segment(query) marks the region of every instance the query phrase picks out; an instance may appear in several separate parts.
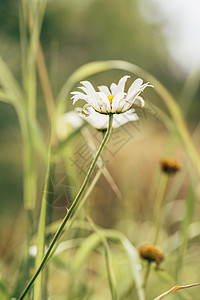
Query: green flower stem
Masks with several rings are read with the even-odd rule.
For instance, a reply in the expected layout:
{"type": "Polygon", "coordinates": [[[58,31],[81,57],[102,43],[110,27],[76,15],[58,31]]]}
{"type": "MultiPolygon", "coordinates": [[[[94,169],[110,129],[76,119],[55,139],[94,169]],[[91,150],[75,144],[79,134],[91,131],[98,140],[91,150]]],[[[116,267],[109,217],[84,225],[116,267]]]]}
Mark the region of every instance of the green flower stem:
{"type": "Polygon", "coordinates": [[[151,262],[147,262],[146,270],[144,275],[143,288],[145,289],[146,288],[149,275],[151,266],[151,262]]]}
{"type": "MultiPolygon", "coordinates": [[[[49,194],[46,192],[49,190],[50,176],[50,172],[53,165],[51,161],[52,141],[51,137],[50,140],[48,154],[48,161],[46,175],[43,194],[42,199],[40,215],[38,227],[37,242],[37,254],[35,260],[35,269],[37,269],[40,265],[41,260],[43,259],[45,246],[46,242],[45,230],[45,226],[47,217],[47,202],[49,194]]],[[[45,287],[45,280],[42,280],[42,273],[41,271],[40,273],[36,280],[34,285],[33,300],[36,300],[40,299],[40,296],[42,288],[42,281],[45,287]]]]}
{"type": "Polygon", "coordinates": [[[156,245],[158,238],[160,227],[161,223],[162,215],[163,202],[167,186],[169,178],[170,177],[166,174],[162,174],[160,182],[156,199],[155,204],[154,223],[155,221],[155,231],[154,240],[153,244],[156,245]]]}
{"type": "MultiPolygon", "coordinates": [[[[165,195],[168,182],[169,178],[169,175],[165,174],[162,174],[160,181],[156,198],[155,203],[154,220],[155,226],[155,230],[153,240],[153,244],[156,245],[158,240],[161,224],[162,217],[163,203],[165,195]]],[[[149,276],[151,268],[151,262],[148,262],[146,268],[145,275],[144,273],[143,288],[145,289],[147,285],[147,283],[149,276]]]]}
{"type": "MultiPolygon", "coordinates": [[[[93,189],[100,177],[104,168],[104,161],[102,161],[102,165],[101,166],[94,177],[89,186],[87,190],[79,203],[77,208],[74,214],[73,213],[73,218],[71,218],[70,222],[68,222],[67,232],[70,229],[74,223],[75,219],[79,213],[84,204],[91,193],[93,189]]],[[[53,255],[56,250],[56,248],[55,247],[51,253],[51,257],[50,255],[49,260],[53,255]]],[[[60,240],[65,238],[65,232],[63,232],[63,234],[60,238],[60,240]]],[[[104,149],[103,154],[105,153],[105,147],[104,149]]]]}
{"type": "Polygon", "coordinates": [[[41,262],[41,263],[35,273],[31,279],[18,299],[19,300],[23,300],[26,295],[29,291],[38,275],[44,267],[51,253],[61,234],[67,222],[71,216],[76,210],[76,208],[78,205],[81,197],[90,178],[98,159],[108,140],[110,136],[112,129],[113,116],[111,113],[109,116],[109,122],[108,129],[101,144],[93,161],[90,167],[82,185],[74,201],[68,211],[56,233],[53,238],[41,262]]]}

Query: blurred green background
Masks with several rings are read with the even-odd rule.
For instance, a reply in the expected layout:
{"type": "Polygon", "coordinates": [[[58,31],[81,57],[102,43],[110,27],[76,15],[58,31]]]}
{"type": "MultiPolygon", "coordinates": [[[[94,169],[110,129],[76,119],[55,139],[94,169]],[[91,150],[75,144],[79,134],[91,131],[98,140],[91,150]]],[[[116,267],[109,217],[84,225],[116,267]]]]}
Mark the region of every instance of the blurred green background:
{"type": "MultiPolygon", "coordinates": [[[[187,71],[172,58],[166,37],[163,33],[163,22],[151,22],[146,19],[138,1],[132,0],[56,0],[52,0],[47,2],[47,7],[41,31],[41,40],[53,92],[56,96],[67,78],[75,69],[88,62],[99,60],[119,59],[131,62],[145,69],[159,79],[174,95],[179,102],[191,130],[196,127],[199,120],[199,103],[198,70],[191,69],[187,71]]],[[[92,195],[88,207],[97,223],[105,227],[114,227],[126,232],[129,238],[133,239],[132,231],[134,227],[127,228],[129,221],[125,222],[123,219],[134,219],[140,222],[146,222],[151,220],[153,195],[157,188],[153,184],[153,178],[159,175],[159,159],[164,155],[174,154],[180,157],[184,157],[184,150],[175,139],[169,136],[162,123],[153,114],[148,114],[146,119],[142,117],[138,129],[134,129],[133,138],[113,156],[109,159],[108,168],[116,181],[123,196],[120,202],[102,177],[92,195]],[[105,193],[110,196],[105,201],[105,193]],[[123,161],[123,167],[119,166],[123,161]]],[[[23,238],[24,229],[23,196],[22,180],[23,175],[22,156],[22,140],[17,116],[13,106],[0,102],[0,170],[1,212],[0,227],[1,241],[0,253],[7,263],[13,259],[13,252],[7,250],[17,245],[23,238]]],[[[9,66],[20,83],[22,82],[21,69],[19,22],[19,0],[0,0],[0,54],[9,66]]],[[[47,116],[41,88],[39,82],[37,96],[37,114],[44,136],[48,131],[47,116]]],[[[127,73],[118,70],[105,72],[92,77],[93,82],[109,84],[127,73]]],[[[45,167],[40,160],[38,164],[41,169],[38,196],[38,203],[41,196],[45,171],[45,167]]],[[[62,208],[56,208],[55,218],[62,217],[65,213],[62,208]]],[[[174,215],[169,218],[168,225],[173,232],[174,215]]],[[[149,234],[145,223],[141,230],[144,238],[149,234]]],[[[150,100],[157,105],[161,103],[157,96],[153,95],[150,100]]],[[[160,11],[156,10],[150,12],[155,20],[160,11]]],[[[68,110],[73,109],[68,94],[65,101],[69,101],[68,110]]],[[[150,0],[143,0],[143,6],[149,4],[150,0]]],[[[141,244],[141,240],[136,238],[135,243],[141,244]]],[[[126,129],[132,130],[130,123],[126,129]]],[[[200,140],[196,135],[197,146],[200,140]]],[[[75,147],[79,141],[75,140],[75,147]]],[[[180,191],[179,197],[183,196],[180,191]]]]}

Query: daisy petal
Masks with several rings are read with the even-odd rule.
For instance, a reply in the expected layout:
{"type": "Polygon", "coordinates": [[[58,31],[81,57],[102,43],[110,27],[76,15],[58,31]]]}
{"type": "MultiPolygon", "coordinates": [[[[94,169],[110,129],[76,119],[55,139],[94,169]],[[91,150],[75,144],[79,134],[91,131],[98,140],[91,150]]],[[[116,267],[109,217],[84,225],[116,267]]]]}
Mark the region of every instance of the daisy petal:
{"type": "Polygon", "coordinates": [[[132,105],[132,104],[126,101],[123,102],[125,102],[123,108],[122,107],[122,112],[125,112],[129,110],[132,105]]]}
{"type": "Polygon", "coordinates": [[[142,90],[143,92],[145,88],[148,87],[154,87],[154,86],[149,84],[149,82],[148,82],[144,84],[140,87],[141,92],[142,90]]]}
{"type": "Polygon", "coordinates": [[[135,99],[134,104],[138,105],[143,108],[145,106],[145,102],[143,98],[140,96],[139,96],[135,99]]]}
{"type": "Polygon", "coordinates": [[[87,89],[85,87],[81,86],[82,87],[78,87],[78,88],[83,90],[85,93],[86,95],[87,93],[87,89]]]}
{"type": "Polygon", "coordinates": [[[77,94],[78,95],[82,94],[83,95],[85,96],[86,95],[81,92],[77,91],[74,92],[72,92],[69,94],[76,95],[77,94]]]}
{"type": "Polygon", "coordinates": [[[75,96],[71,98],[73,101],[73,106],[80,98],[77,96],[75,96]]]}
{"type": "Polygon", "coordinates": [[[124,92],[120,92],[118,93],[114,96],[114,97],[112,101],[112,112],[113,112],[117,111],[120,100],[122,100],[125,94],[124,92]]]}
{"type": "Polygon", "coordinates": [[[86,89],[86,91],[88,95],[92,95],[96,93],[96,92],[92,84],[88,81],[82,81],[81,83],[86,89]]]}
{"type": "Polygon", "coordinates": [[[119,102],[117,111],[120,112],[120,111],[124,111],[124,107],[127,106],[127,101],[123,99],[119,102]]]}
{"type": "Polygon", "coordinates": [[[100,129],[106,129],[108,126],[109,120],[109,116],[104,114],[101,114],[95,111],[92,107],[87,108],[87,109],[89,116],[87,117],[81,114],[80,117],[86,121],[92,126],[95,128],[100,129]]]}
{"type": "Polygon", "coordinates": [[[113,122],[113,128],[117,128],[129,122],[133,121],[137,121],[139,119],[137,114],[135,113],[134,109],[132,109],[122,114],[118,114],[114,115],[113,122]]]}
{"type": "Polygon", "coordinates": [[[73,92],[70,94],[74,95],[70,98],[73,100],[73,104],[74,104],[80,99],[86,100],[86,97],[88,97],[84,94],[80,92],[73,92]]]}
{"type": "Polygon", "coordinates": [[[130,94],[129,92],[126,98],[126,101],[133,104],[134,101],[137,95],[139,95],[141,91],[139,90],[141,89],[135,89],[137,90],[133,90],[130,94]]]}
{"type": "Polygon", "coordinates": [[[114,83],[112,83],[110,87],[111,93],[113,95],[115,95],[117,91],[117,85],[114,83]]]}
{"type": "Polygon", "coordinates": [[[123,77],[119,80],[117,87],[117,92],[119,93],[120,92],[124,92],[125,84],[128,78],[130,78],[130,76],[127,76],[127,75],[123,77]]]}
{"type": "Polygon", "coordinates": [[[100,109],[100,107],[98,103],[100,99],[100,97],[87,96],[87,99],[84,100],[95,109],[98,110],[100,109]]]}
{"type": "Polygon", "coordinates": [[[143,81],[141,78],[139,78],[135,80],[129,88],[128,93],[128,94],[133,92],[133,91],[137,89],[142,85],[143,81]]]}
{"type": "Polygon", "coordinates": [[[108,87],[106,86],[100,86],[98,87],[99,91],[104,93],[108,96],[111,95],[111,94],[108,87]]]}
{"type": "Polygon", "coordinates": [[[103,103],[104,105],[105,103],[106,111],[104,112],[109,112],[111,108],[110,103],[105,93],[101,92],[98,93],[98,94],[100,97],[103,103]]]}

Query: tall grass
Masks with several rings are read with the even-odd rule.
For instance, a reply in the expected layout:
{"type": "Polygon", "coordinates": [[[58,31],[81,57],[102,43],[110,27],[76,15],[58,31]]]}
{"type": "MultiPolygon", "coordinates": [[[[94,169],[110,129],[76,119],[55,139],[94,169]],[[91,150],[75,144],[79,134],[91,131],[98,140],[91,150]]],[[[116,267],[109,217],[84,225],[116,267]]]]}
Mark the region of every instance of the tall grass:
{"type": "MultiPolygon", "coordinates": [[[[199,221],[193,224],[195,201],[195,191],[197,180],[200,176],[200,158],[179,105],[172,95],[155,77],[136,65],[125,61],[114,60],[100,61],[89,63],[76,70],[65,82],[59,93],[54,96],[52,90],[44,55],[40,41],[40,34],[47,1],[21,0],[19,20],[20,24],[22,76],[22,87],[18,82],[4,60],[0,57],[0,99],[9,105],[13,106],[18,116],[23,144],[23,187],[24,209],[27,214],[27,232],[26,241],[21,248],[21,256],[27,264],[28,273],[25,279],[19,275],[14,286],[7,286],[4,279],[0,279],[0,296],[2,300],[11,297],[27,298],[36,300],[40,299],[49,293],[55,294],[51,287],[54,275],[50,268],[66,270],[67,282],[74,284],[75,278],[80,278],[76,292],[67,284],[67,288],[55,295],[61,299],[70,299],[67,297],[76,297],[76,299],[100,299],[107,295],[102,283],[106,285],[109,297],[113,299],[153,299],[156,293],[161,294],[166,286],[159,277],[153,273],[151,284],[144,290],[143,281],[145,266],[139,257],[135,244],[134,237],[137,233],[142,231],[143,225],[140,221],[132,221],[136,230],[132,233],[133,237],[127,239],[128,229],[125,234],[121,230],[105,229],[97,225],[88,214],[81,215],[82,208],[95,187],[102,173],[110,187],[122,202],[120,189],[104,164],[103,159],[100,155],[110,136],[112,127],[112,119],[110,115],[110,126],[102,141],[91,166],[76,197],[72,194],[73,200],[69,209],[64,208],[65,214],[63,220],[54,223],[51,217],[53,208],[48,206],[48,187],[52,165],[56,166],[63,161],[63,156],[67,151],[73,155],[74,150],[73,141],[80,137],[85,124],[68,134],[64,141],[60,141],[56,132],[57,123],[62,114],[68,109],[69,95],[72,87],[85,78],[112,69],[118,69],[134,74],[153,84],[155,91],[166,106],[168,113],[157,107],[159,117],[169,131],[169,135],[175,134],[177,141],[185,148],[190,161],[190,165],[192,176],[191,185],[183,197],[185,209],[183,221],[173,236],[166,236],[165,242],[161,239],[164,248],[169,255],[169,263],[174,265],[175,253],[181,255],[176,260],[177,271],[172,268],[168,268],[164,276],[167,280],[167,284],[185,277],[180,275],[184,272],[184,259],[190,239],[194,237],[194,233],[191,229],[192,224],[196,226],[196,238],[200,235],[200,225],[199,221]],[[37,111],[38,80],[41,84],[48,122],[48,139],[43,135],[36,111],[37,111]],[[38,182],[40,167],[37,163],[37,156],[42,161],[46,169],[46,175],[43,179],[44,185],[43,195],[39,197],[38,182]],[[83,278],[87,272],[84,268],[88,261],[93,259],[97,262],[97,269],[93,263],[94,272],[83,278]],[[36,245],[37,252],[34,258],[34,270],[30,270],[29,266],[31,246],[36,245]],[[89,180],[97,163],[98,172],[89,180]],[[39,204],[39,220],[36,231],[33,224],[37,224],[38,208],[39,204]],[[43,276],[43,272],[49,267],[49,276],[43,276]],[[87,282],[87,278],[94,282],[94,286],[87,282]],[[21,296],[16,286],[21,288],[21,296]],[[50,242],[49,235],[54,235],[50,242]]],[[[155,230],[153,223],[159,228],[159,233],[166,226],[160,222],[162,217],[165,221],[160,206],[167,211],[164,201],[164,196],[168,196],[167,192],[171,192],[171,197],[166,205],[175,200],[177,195],[184,186],[185,177],[180,180],[178,191],[166,183],[158,196],[160,198],[155,218],[149,226],[149,232],[155,230]]],[[[69,174],[76,181],[80,180],[74,171],[69,174]]],[[[140,239],[146,244],[145,233],[140,239]]],[[[93,143],[91,137],[87,135],[89,143],[93,143]]],[[[189,295],[185,293],[184,299],[189,299],[189,295]]],[[[183,89],[187,89],[187,83],[183,89]]],[[[155,240],[157,241],[158,231],[155,240]]]]}

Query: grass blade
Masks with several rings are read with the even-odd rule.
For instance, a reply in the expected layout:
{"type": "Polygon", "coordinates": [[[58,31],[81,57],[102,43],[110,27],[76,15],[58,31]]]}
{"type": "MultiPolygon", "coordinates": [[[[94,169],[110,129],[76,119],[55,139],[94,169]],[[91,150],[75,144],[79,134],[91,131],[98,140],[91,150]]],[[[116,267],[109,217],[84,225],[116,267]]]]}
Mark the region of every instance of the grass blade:
{"type": "Polygon", "coordinates": [[[117,292],[116,280],[115,277],[112,264],[112,260],[110,248],[108,244],[107,240],[104,241],[105,257],[106,263],[106,267],[108,278],[110,289],[112,297],[113,300],[114,300],[118,299],[117,292]]]}
{"type": "Polygon", "coordinates": [[[109,285],[110,290],[112,298],[112,300],[117,300],[118,298],[117,293],[117,289],[115,276],[112,264],[112,260],[110,248],[107,239],[102,234],[101,232],[93,221],[90,216],[85,213],[86,215],[86,217],[89,223],[93,229],[99,236],[104,248],[105,256],[106,268],[109,285]]]}
{"type": "Polygon", "coordinates": [[[138,293],[139,299],[141,300],[145,300],[145,296],[143,286],[142,269],[140,262],[139,256],[137,251],[134,246],[130,243],[128,239],[123,236],[123,237],[120,238],[121,244],[122,244],[130,263],[130,266],[133,277],[135,281],[136,286],[138,293]]]}
{"type": "Polygon", "coordinates": [[[12,102],[11,98],[12,97],[8,95],[4,90],[0,89],[0,101],[7,103],[11,104],[10,103],[12,102]]]}
{"type": "Polygon", "coordinates": [[[191,224],[194,213],[195,205],[195,199],[196,201],[195,195],[195,191],[194,186],[191,185],[188,189],[186,196],[185,211],[185,215],[183,221],[184,219],[182,226],[182,236],[183,248],[185,249],[187,245],[188,237],[189,225],[191,224]]]}
{"type": "MultiPolygon", "coordinates": [[[[49,176],[50,172],[51,154],[51,143],[50,141],[48,156],[48,161],[46,175],[44,189],[42,200],[42,203],[40,216],[38,229],[37,246],[37,252],[35,264],[35,269],[37,269],[41,262],[44,254],[45,242],[45,233],[46,215],[47,201],[49,176]]],[[[34,298],[32,299],[36,300],[40,299],[42,283],[42,270],[35,282],[34,287],[34,298]]]]}
{"type": "Polygon", "coordinates": [[[22,91],[15,78],[11,71],[1,57],[0,58],[0,81],[3,88],[3,89],[11,95],[13,100],[13,104],[17,104],[17,102],[23,103],[24,96],[22,91]]]}

